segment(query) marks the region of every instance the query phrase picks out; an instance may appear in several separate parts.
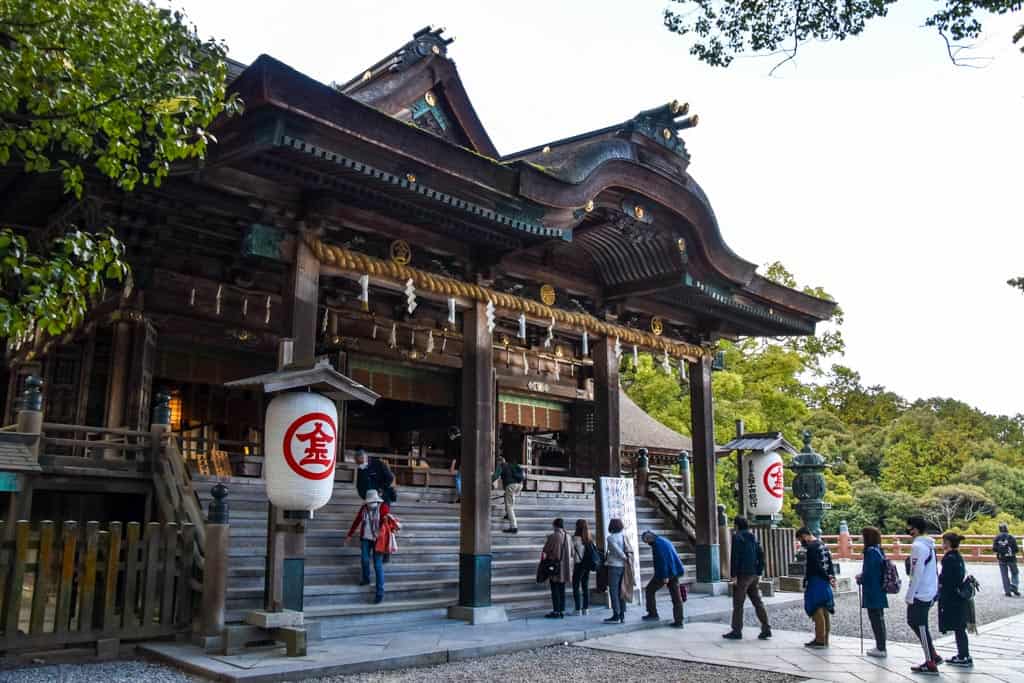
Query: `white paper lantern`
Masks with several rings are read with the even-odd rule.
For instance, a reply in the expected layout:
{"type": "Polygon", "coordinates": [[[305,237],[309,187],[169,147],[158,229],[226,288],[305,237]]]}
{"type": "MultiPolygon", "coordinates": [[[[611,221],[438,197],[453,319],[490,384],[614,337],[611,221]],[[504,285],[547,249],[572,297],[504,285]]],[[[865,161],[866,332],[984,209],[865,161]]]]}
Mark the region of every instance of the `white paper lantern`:
{"type": "Polygon", "coordinates": [[[324,506],[330,499],[333,491],[336,456],[339,438],[337,409],[335,403],[326,397],[313,393],[287,393],[276,396],[267,406],[265,424],[265,458],[263,470],[268,497],[275,506],[285,510],[312,511],[324,506]]]}
{"type": "Polygon", "coordinates": [[[769,452],[744,455],[743,474],[743,488],[747,513],[753,515],[769,515],[781,512],[784,495],[784,470],[782,456],[774,450],[769,452]]]}

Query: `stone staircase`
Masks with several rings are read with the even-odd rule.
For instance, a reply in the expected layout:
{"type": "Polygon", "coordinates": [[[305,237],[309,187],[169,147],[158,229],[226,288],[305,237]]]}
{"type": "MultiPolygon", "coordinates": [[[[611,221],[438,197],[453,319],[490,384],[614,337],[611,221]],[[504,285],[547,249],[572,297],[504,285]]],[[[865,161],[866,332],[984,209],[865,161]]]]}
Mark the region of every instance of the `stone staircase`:
{"type": "MultiPolygon", "coordinates": [[[[450,489],[401,488],[394,513],[403,522],[398,551],[385,566],[386,586],[384,603],[372,605],[373,586],[357,586],[360,572],[358,546],[344,546],[345,535],[361,503],[352,485],[338,482],[332,500],[307,525],[304,611],[308,619],[321,620],[325,638],[333,632],[385,631],[400,620],[403,626],[418,618],[436,618],[458,599],[459,508],[450,489]]],[[[511,618],[541,613],[550,607],[549,587],[534,580],[541,547],[555,517],[562,517],[571,531],[577,518],[587,518],[593,530],[594,503],[592,494],[523,493],[517,506],[519,534],[502,534],[504,509],[499,492],[494,490],[491,512],[493,565],[492,596],[494,603],[505,606],[511,618]]],[[[228,482],[231,532],[227,604],[227,621],[240,621],[247,610],[261,607],[266,547],[266,500],[262,480],[237,478],[228,482]]],[[[676,543],[692,580],[694,558],[681,532],[672,529],[654,505],[643,499],[637,499],[638,526],[665,535],[676,543]]],[[[204,509],[210,501],[210,490],[217,480],[196,478],[194,485],[204,509]]],[[[651,576],[651,553],[644,545],[640,554],[643,579],[651,576]]],[[[572,605],[571,592],[567,591],[570,610],[572,605]]]]}

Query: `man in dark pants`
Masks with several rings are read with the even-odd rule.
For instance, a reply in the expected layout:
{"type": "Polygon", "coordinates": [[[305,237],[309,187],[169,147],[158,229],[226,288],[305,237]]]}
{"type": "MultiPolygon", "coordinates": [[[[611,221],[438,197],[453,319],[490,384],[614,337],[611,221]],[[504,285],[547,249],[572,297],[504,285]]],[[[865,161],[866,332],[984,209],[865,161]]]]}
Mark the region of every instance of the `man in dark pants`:
{"type": "Polygon", "coordinates": [[[643,617],[643,621],[656,621],[660,619],[657,608],[656,597],[657,591],[667,584],[673,605],[674,627],[683,628],[683,606],[685,588],[680,586],[679,580],[685,574],[685,569],[672,543],[667,539],[658,536],[647,529],[640,538],[651,546],[653,555],[654,575],[645,590],[647,614],[643,617]]]}
{"type": "Polygon", "coordinates": [[[771,638],[772,633],[767,614],[759,590],[759,580],[764,571],[764,552],[755,536],[750,532],[748,519],[738,515],[734,521],[735,530],[732,538],[730,572],[733,579],[733,606],[731,631],[722,636],[727,639],[740,640],[742,636],[744,605],[745,599],[749,597],[761,625],[760,639],[765,640],[771,638]]]}
{"type": "Polygon", "coordinates": [[[1009,533],[1008,524],[999,524],[999,533],[995,538],[993,544],[993,550],[998,560],[1004,592],[1007,597],[1020,597],[1019,584],[1019,574],[1016,556],[1018,549],[1017,539],[1009,533]]]}
{"type": "Polygon", "coordinates": [[[913,539],[908,565],[909,582],[904,598],[907,605],[907,623],[920,641],[925,659],[923,663],[910,669],[912,673],[931,675],[938,675],[938,666],[942,661],[935,649],[929,629],[929,611],[938,594],[938,572],[934,541],[927,534],[927,522],[920,516],[914,516],[907,519],[907,532],[913,539]]]}

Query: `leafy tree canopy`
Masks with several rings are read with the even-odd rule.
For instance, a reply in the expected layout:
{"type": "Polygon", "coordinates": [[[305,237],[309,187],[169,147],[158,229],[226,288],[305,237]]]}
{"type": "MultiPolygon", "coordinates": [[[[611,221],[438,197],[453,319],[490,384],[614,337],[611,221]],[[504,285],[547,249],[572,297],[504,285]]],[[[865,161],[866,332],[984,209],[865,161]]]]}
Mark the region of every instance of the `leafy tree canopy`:
{"type": "MultiPolygon", "coordinates": [[[[800,44],[810,40],[842,40],[862,33],[870,21],[885,17],[895,0],[850,0],[846,2],[830,1],[809,3],[798,0],[766,0],[758,3],[741,0],[671,0],[682,8],[665,10],[664,21],[669,31],[697,38],[690,51],[699,59],[712,66],[728,66],[738,55],[749,52],[765,54],[782,53],[795,56],[800,44]]],[[[986,14],[1003,14],[1021,9],[1021,0],[942,0],[922,17],[924,25],[935,29],[946,39],[951,58],[956,58],[952,42],[979,38],[982,31],[981,18],[986,14]]],[[[1014,40],[1021,40],[1024,33],[1023,27],[1014,40]]]]}
{"type": "MultiPolygon", "coordinates": [[[[744,420],[747,431],[780,431],[796,445],[805,427],[814,434],[814,448],[828,459],[826,501],[834,506],[822,522],[828,533],[835,533],[840,521],[846,520],[855,533],[863,526],[876,526],[888,533],[902,533],[906,517],[929,508],[938,528],[983,529],[994,512],[1024,520],[1024,416],[992,416],[954,399],[934,398],[911,402],[882,386],[865,386],[856,370],[836,363],[824,371],[826,360],[843,349],[840,325],[833,325],[815,345],[802,340],[771,341],[746,339],[720,345],[725,353],[725,370],[713,374],[715,440],[720,444],[733,438],[736,418],[744,420]],[[966,498],[943,496],[951,490],[974,492],[966,498]]],[[[690,434],[689,394],[674,374],[665,374],[653,359],[642,354],[635,369],[629,356],[623,360],[622,380],[632,398],[655,418],[682,433],[690,434]]],[[[735,514],[735,462],[721,459],[718,474],[720,500],[731,514],[735,514]]],[[[783,268],[775,263],[769,270],[780,283],[796,288],[798,282],[783,268]]],[[[797,524],[792,496],[787,496],[783,512],[786,524],[797,524]]]]}
{"type": "MultiPolygon", "coordinates": [[[[218,41],[201,39],[182,13],[159,9],[154,3],[131,0],[0,0],[0,166],[17,167],[28,173],[60,172],[65,190],[81,198],[89,171],[129,192],[140,183],[157,185],[171,172],[173,163],[202,157],[215,138],[207,129],[218,115],[240,112],[242,102],[226,95],[226,47],[218,41]]],[[[73,231],[41,254],[32,254],[28,243],[8,231],[0,233],[0,278],[4,286],[0,306],[0,336],[22,339],[40,330],[56,335],[78,322],[105,278],[119,280],[127,274],[122,245],[109,235],[87,236],[73,231]]]]}

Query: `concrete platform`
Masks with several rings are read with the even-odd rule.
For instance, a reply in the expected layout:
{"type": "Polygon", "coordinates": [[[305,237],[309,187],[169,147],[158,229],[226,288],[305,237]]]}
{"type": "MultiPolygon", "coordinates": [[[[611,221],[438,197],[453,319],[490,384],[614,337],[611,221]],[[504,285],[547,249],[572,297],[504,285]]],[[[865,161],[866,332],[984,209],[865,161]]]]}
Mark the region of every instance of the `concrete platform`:
{"type": "MultiPolygon", "coordinates": [[[[834,636],[828,649],[810,649],[803,646],[810,636],[810,632],[775,631],[770,641],[760,641],[753,636],[740,641],[722,640],[723,624],[691,624],[681,633],[661,629],[642,633],[619,633],[575,644],[593,649],[805,676],[811,680],[839,683],[919,681],[923,680],[1024,683],[1024,647],[1019,634],[1024,628],[1024,614],[980,627],[980,634],[971,636],[971,650],[975,663],[974,669],[961,669],[943,664],[937,677],[912,674],[909,668],[922,662],[923,654],[918,644],[889,643],[889,656],[883,660],[860,655],[860,639],[834,636]]],[[[950,636],[936,640],[937,650],[946,658],[955,654],[955,644],[950,636]]],[[[866,641],[865,650],[873,645],[866,641]]]]}
{"type": "MultiPolygon", "coordinates": [[[[635,603],[628,608],[625,625],[606,625],[601,622],[611,614],[604,606],[592,606],[590,616],[548,620],[541,616],[495,624],[475,625],[440,618],[405,629],[397,628],[387,633],[335,638],[309,643],[306,656],[289,658],[281,645],[251,648],[243,653],[229,656],[209,655],[195,645],[173,642],[154,642],[139,647],[140,652],[185,670],[214,680],[253,683],[298,680],[320,676],[361,673],[442,663],[598,638],[641,630],[657,629],[674,634],[677,639],[694,625],[682,630],[658,627],[670,623],[672,611],[666,593],[665,600],[659,602],[659,612],[663,619],[661,624],[640,621],[645,609],[635,603]]],[[[691,595],[684,610],[687,622],[712,619],[731,612],[731,598],[691,595]]],[[[802,599],[793,595],[765,599],[767,605],[786,605],[802,599]]],[[[721,632],[722,625],[714,625],[715,632],[721,632]]]]}

